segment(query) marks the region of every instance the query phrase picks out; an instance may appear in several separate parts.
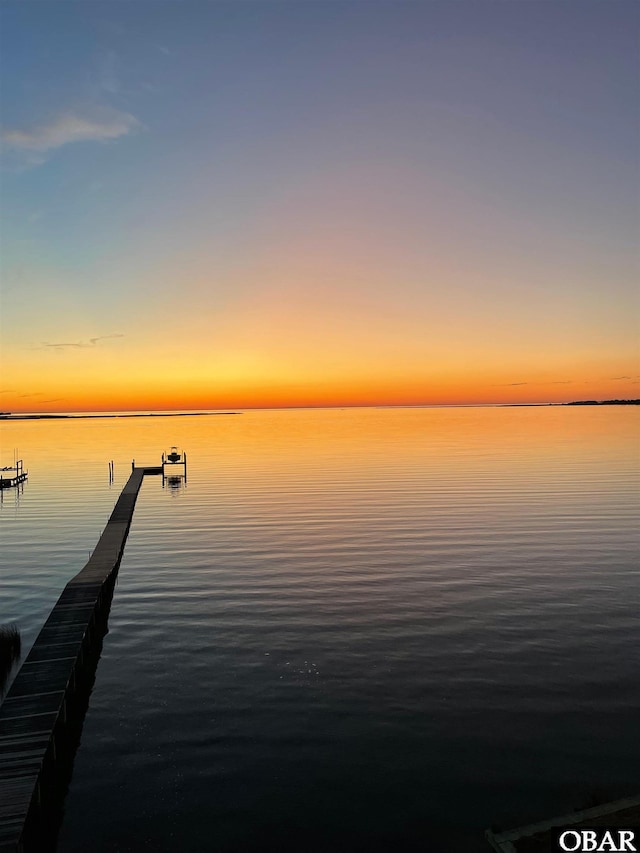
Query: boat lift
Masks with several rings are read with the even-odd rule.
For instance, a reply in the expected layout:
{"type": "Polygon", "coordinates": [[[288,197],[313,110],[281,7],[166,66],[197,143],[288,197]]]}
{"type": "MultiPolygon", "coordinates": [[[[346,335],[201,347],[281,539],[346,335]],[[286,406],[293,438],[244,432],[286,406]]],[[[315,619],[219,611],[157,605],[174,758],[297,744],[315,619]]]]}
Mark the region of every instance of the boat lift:
{"type": "Polygon", "coordinates": [[[163,486],[165,481],[172,483],[176,483],[179,479],[183,479],[186,484],[187,478],[187,457],[185,452],[181,452],[177,446],[172,446],[169,453],[162,453],[162,468],[163,486]]]}

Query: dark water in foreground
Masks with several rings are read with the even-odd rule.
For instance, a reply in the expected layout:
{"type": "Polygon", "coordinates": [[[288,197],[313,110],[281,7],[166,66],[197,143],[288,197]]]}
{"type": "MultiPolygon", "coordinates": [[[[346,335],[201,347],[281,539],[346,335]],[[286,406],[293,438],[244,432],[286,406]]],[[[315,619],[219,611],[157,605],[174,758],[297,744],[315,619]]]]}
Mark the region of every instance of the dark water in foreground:
{"type": "Polygon", "coordinates": [[[154,465],[170,443],[184,445],[191,465],[186,489],[163,489],[159,478],[146,479],[138,501],[67,802],[59,849],[63,851],[428,850],[483,851],[483,830],[494,823],[506,827],[572,810],[597,793],[611,799],[640,790],[637,712],[640,701],[640,573],[638,567],[638,412],[614,407],[608,410],[518,409],[249,412],[231,417],[4,423],[3,447],[19,446],[31,473],[21,495],[4,494],[0,620],[19,623],[26,652],[65,582],[84,564],[126,478],[131,458],[154,465]],[[116,460],[116,484],[108,487],[107,460],[116,460]]]}

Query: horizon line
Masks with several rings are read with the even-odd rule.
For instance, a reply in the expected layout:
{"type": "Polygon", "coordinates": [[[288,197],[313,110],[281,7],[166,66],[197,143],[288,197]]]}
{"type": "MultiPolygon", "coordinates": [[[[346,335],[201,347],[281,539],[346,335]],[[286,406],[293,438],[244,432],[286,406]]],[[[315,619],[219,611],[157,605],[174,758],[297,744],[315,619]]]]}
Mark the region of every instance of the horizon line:
{"type": "Polygon", "coordinates": [[[40,411],[0,412],[0,421],[19,420],[23,419],[127,417],[233,415],[241,414],[246,411],[328,410],[363,409],[411,409],[434,408],[497,408],[552,407],[577,405],[628,404],[640,404],[640,399],[612,399],[606,400],[577,400],[565,402],[538,401],[532,402],[454,403],[388,404],[365,404],[282,406],[249,406],[218,409],[135,409],[101,410],[77,410],[46,412],[40,411]]]}

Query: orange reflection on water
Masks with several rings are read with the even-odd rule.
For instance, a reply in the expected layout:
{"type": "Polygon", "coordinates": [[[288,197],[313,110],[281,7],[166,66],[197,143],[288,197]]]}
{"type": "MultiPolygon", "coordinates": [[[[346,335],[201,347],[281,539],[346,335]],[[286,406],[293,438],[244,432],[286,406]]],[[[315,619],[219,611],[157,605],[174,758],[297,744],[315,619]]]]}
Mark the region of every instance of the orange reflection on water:
{"type": "Polygon", "coordinates": [[[101,474],[114,459],[117,474],[130,467],[132,458],[139,464],[159,465],[161,453],[174,443],[188,451],[192,475],[196,475],[198,459],[210,461],[226,471],[250,472],[256,477],[278,473],[294,479],[341,468],[375,472],[380,466],[412,467],[448,464],[453,470],[480,471],[491,465],[506,465],[518,469],[592,455],[604,460],[637,456],[638,407],[595,407],[408,408],[301,410],[251,410],[231,415],[75,418],[3,421],[1,425],[3,464],[11,463],[15,447],[35,476],[37,470],[74,475],[81,469],[101,474]]]}

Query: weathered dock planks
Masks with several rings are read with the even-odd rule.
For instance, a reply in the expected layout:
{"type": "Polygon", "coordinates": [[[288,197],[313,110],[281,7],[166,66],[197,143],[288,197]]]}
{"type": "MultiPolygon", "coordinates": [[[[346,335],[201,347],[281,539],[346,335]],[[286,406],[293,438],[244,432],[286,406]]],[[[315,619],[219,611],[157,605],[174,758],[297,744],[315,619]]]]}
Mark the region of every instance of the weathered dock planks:
{"type": "Polygon", "coordinates": [[[65,587],[24,662],[0,707],[0,853],[24,853],[55,849],[55,800],[60,797],[60,764],[68,779],[100,653],[116,578],[132,519],[137,497],[145,474],[162,473],[158,468],[134,468],[119,497],[97,545],[85,566],[65,587]]]}

